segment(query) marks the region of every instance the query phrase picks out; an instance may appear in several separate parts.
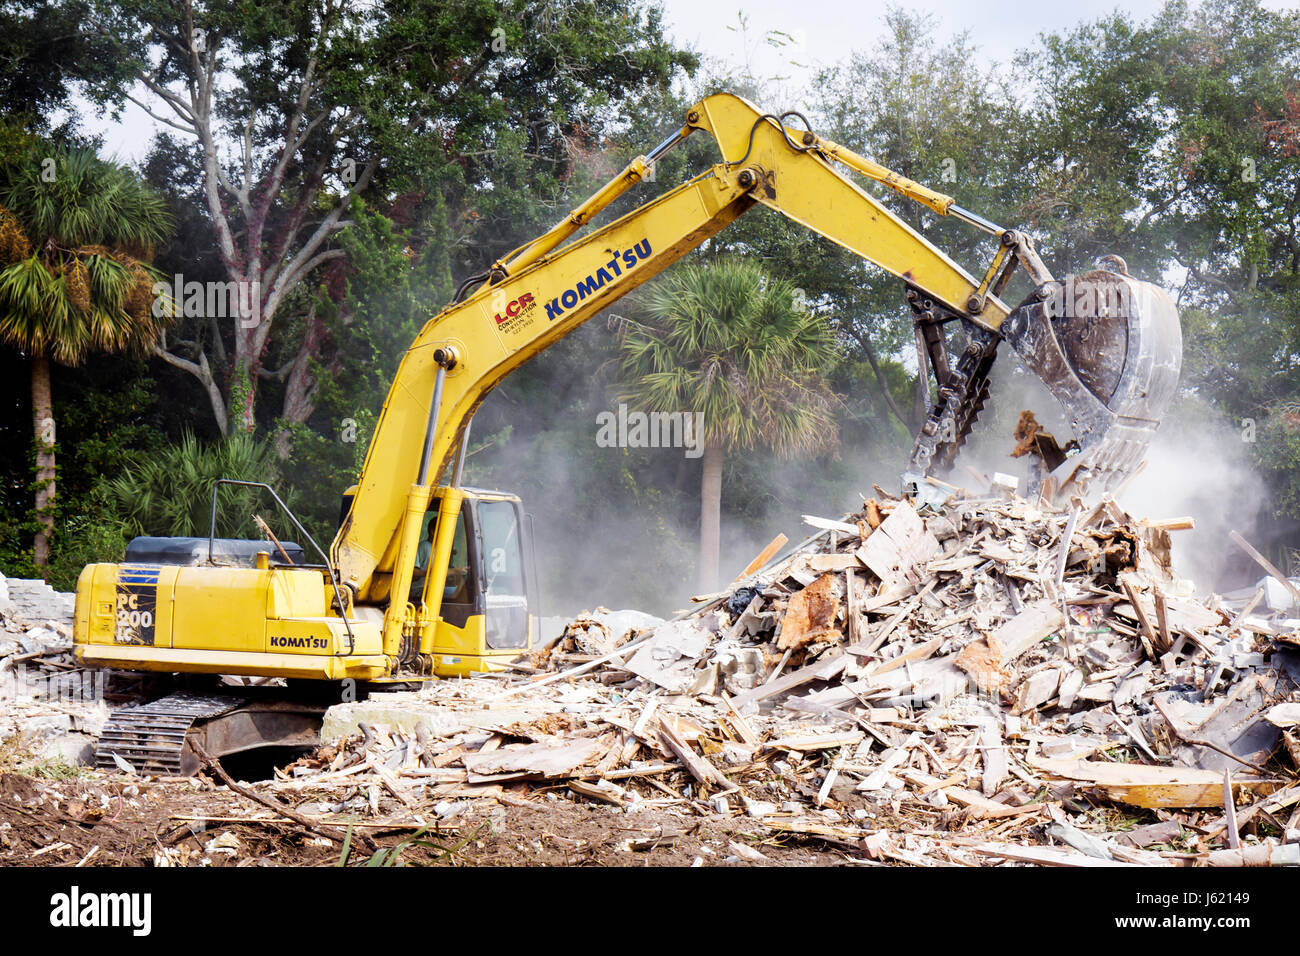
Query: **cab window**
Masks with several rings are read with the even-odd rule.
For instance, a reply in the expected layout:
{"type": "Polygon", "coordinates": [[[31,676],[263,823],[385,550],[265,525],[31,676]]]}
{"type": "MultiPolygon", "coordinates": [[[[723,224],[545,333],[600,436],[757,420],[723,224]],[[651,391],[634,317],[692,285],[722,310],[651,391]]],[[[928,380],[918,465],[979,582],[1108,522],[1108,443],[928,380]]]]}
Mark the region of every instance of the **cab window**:
{"type": "Polygon", "coordinates": [[[511,502],[485,501],[479,503],[478,511],[483,547],[483,572],[486,580],[485,593],[491,595],[522,595],[524,591],[522,554],[516,509],[511,502]]]}
{"type": "Polygon", "coordinates": [[[529,619],[522,558],[523,554],[518,513],[514,503],[506,501],[480,501],[477,508],[481,570],[484,579],[485,611],[485,641],[490,650],[527,647],[529,637],[529,619]]]}
{"type": "MultiPolygon", "coordinates": [[[[443,603],[472,605],[474,601],[465,512],[462,508],[457,517],[442,599],[443,603]]],[[[429,573],[429,565],[437,532],[439,514],[436,506],[428,511],[423,521],[422,536],[417,552],[411,590],[412,595],[422,595],[427,601],[426,584],[429,573]]]]}

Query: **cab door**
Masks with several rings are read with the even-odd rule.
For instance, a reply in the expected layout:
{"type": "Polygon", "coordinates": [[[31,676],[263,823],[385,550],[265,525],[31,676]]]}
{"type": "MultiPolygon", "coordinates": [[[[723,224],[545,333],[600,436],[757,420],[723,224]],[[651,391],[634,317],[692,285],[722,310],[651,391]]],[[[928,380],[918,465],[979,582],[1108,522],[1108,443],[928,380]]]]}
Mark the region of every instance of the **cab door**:
{"type": "Polygon", "coordinates": [[[522,517],[517,501],[481,499],[476,502],[480,564],[485,615],[485,642],[487,650],[523,649],[529,644],[529,616],[522,533],[522,517]]]}

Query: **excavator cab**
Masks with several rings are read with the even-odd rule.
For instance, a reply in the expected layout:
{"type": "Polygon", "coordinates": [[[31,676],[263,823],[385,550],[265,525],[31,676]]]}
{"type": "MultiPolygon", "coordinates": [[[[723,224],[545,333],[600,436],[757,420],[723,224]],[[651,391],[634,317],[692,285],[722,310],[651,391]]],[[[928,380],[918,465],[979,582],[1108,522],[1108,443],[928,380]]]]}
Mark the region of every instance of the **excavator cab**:
{"type": "Polygon", "coordinates": [[[434,489],[431,503],[422,520],[420,538],[407,600],[422,623],[420,649],[427,670],[444,677],[491,669],[494,659],[509,660],[531,649],[537,633],[537,576],[533,547],[521,501],[514,494],[484,489],[442,486],[434,489]]]}

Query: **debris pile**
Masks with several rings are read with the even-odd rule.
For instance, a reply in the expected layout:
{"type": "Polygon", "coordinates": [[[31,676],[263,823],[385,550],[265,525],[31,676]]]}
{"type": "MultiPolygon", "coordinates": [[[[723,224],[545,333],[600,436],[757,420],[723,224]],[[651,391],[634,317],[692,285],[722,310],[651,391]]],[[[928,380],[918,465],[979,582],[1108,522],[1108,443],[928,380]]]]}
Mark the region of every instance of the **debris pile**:
{"type": "Polygon", "coordinates": [[[736,820],[776,840],[813,839],[832,844],[853,862],[919,864],[1210,865],[1300,863],[1297,767],[1300,762],[1300,622],[1275,590],[1300,592],[1284,578],[1246,594],[1196,599],[1170,565],[1170,535],[1191,520],[1137,521],[1108,499],[1095,507],[1062,509],[1013,497],[954,498],[936,511],[876,491],[860,513],[838,521],[807,517],[819,533],[786,557],[702,601],[702,608],[671,621],[618,635],[603,613],[579,618],[556,644],[519,665],[527,671],[576,662],[576,667],[521,678],[518,671],[430,684],[423,691],[334,707],[322,735],[330,744],[282,773],[271,789],[315,794],[322,813],[420,813],[434,825],[462,813],[473,797],[515,805],[567,797],[631,814],[650,811],[736,820]]]}
{"type": "Polygon", "coordinates": [[[103,698],[104,674],[82,668],[73,657],[72,635],[74,595],[55,591],[43,581],[0,577],[0,703],[0,745],[21,750],[25,757],[76,764],[92,762],[93,744],[107,713],[103,698]]]}

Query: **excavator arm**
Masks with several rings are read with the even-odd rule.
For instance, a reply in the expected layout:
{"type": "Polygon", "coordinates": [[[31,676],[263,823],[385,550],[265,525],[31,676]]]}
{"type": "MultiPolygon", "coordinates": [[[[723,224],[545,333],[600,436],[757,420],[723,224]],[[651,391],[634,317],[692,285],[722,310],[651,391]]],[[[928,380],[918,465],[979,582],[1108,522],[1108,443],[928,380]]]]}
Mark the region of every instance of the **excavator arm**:
{"type": "MultiPolygon", "coordinates": [[[[466,282],[457,300],[429,320],[402,359],[370,444],[363,471],[330,553],[340,578],[358,602],[374,605],[409,591],[423,521],[440,478],[455,461],[474,410],[505,376],[695,248],[757,204],[767,206],[904,280],[939,388],[939,400],[918,440],[909,469],[914,478],[954,455],[979,408],[997,342],[1005,337],[1066,405],[1074,424],[1101,444],[1118,415],[1132,420],[1124,450],[1093,466],[1113,478],[1142,451],[1176,385],[1179,348],[1176,312],[1162,291],[1117,273],[1105,272],[1103,282],[1125,289],[1130,307],[1146,310],[1136,320],[1119,315],[1122,336],[1115,332],[1116,316],[1103,313],[1097,323],[1128,351],[1101,362],[1099,387],[1075,371],[1096,357],[1096,329],[1074,343],[1074,355],[1053,329],[1056,284],[1024,235],[1005,229],[807,129],[793,128],[735,95],[717,94],[690,109],[685,125],[647,156],[634,159],[619,175],[543,236],[496,262],[489,272],[466,282]],[[997,248],[983,276],[972,276],[844,174],[843,166],[997,237],[997,248]],[[697,130],[713,136],[723,162],[587,235],[568,240],[627,190],[646,179],[652,164],[697,130]],[[998,297],[1017,265],[1028,272],[1038,291],[1016,311],[998,297]],[[941,327],[952,320],[964,323],[971,344],[955,363],[948,362],[941,327]]],[[[404,618],[410,634],[415,606],[394,598],[384,621],[385,653],[395,653],[404,618]]],[[[444,582],[435,559],[427,592],[436,606],[444,582]]],[[[425,621],[439,613],[433,605],[424,611],[425,621]]]]}

